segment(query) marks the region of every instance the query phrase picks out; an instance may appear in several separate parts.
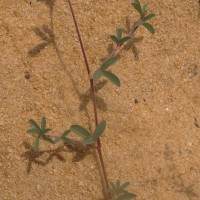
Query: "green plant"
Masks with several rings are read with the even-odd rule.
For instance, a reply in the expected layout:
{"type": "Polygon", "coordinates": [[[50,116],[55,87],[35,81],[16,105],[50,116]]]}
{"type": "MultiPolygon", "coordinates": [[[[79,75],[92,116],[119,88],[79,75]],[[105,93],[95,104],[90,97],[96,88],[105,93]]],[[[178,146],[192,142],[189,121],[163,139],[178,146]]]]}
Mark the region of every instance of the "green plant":
{"type": "Polygon", "coordinates": [[[79,41],[85,64],[90,84],[91,93],[93,105],[94,119],[96,129],[92,132],[91,132],[79,125],[72,125],[69,130],[64,131],[64,133],[60,136],[55,136],[47,134],[51,129],[46,129],[46,120],[43,116],[41,122],[41,127],[32,119],[29,120],[29,123],[34,127],[28,130],[28,133],[35,134],[36,136],[34,147],[35,151],[38,151],[39,147],[39,143],[40,139],[44,140],[52,144],[62,141],[66,142],[70,145],[74,147],[77,141],[67,137],[71,132],[76,134],[82,139],[81,143],[84,145],[90,145],[97,149],[105,183],[107,192],[113,200],[127,200],[132,199],[137,196],[132,193],[127,192],[125,188],[129,186],[129,182],[125,182],[122,186],[118,180],[116,183],[111,182],[109,184],[103,158],[101,146],[101,140],[100,138],[104,131],[106,127],[106,121],[102,120],[99,124],[96,97],[94,88],[95,82],[99,80],[101,77],[105,77],[114,84],[119,87],[120,85],[120,81],[118,77],[114,74],[108,70],[119,58],[117,56],[120,50],[120,47],[124,45],[128,42],[134,39],[134,34],[137,29],[141,26],[143,26],[153,34],[156,32],[153,27],[148,21],[156,15],[151,13],[147,14],[148,6],[145,4],[142,6],[139,0],[135,0],[132,6],[139,12],[140,16],[133,27],[127,35],[123,37],[123,32],[121,28],[117,28],[115,35],[112,35],[111,38],[114,42],[116,46],[97,70],[93,74],[91,72],[83,44],[76,19],[73,9],[72,5],[71,0],[68,0],[76,31],[79,41]]]}
{"type": "Polygon", "coordinates": [[[109,190],[108,189],[109,194],[110,192],[112,196],[112,200],[128,200],[132,199],[136,197],[136,195],[132,193],[130,193],[125,190],[130,184],[129,182],[125,182],[125,183],[121,185],[119,180],[117,180],[116,183],[110,182],[110,186],[111,186],[109,190]]]}

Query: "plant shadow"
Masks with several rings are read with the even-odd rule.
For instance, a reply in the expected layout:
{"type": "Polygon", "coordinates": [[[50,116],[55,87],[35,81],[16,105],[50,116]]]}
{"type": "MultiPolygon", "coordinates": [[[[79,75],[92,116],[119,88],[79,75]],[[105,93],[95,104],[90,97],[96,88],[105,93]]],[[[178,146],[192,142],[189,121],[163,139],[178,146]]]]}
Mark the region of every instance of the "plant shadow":
{"type": "Polygon", "coordinates": [[[73,162],[78,162],[82,160],[87,156],[92,154],[92,150],[94,149],[92,145],[89,145],[85,146],[81,144],[79,145],[75,145],[77,146],[73,147],[66,143],[64,143],[64,144],[68,150],[69,153],[70,151],[73,155],[72,163],[73,162]]]}
{"type": "Polygon", "coordinates": [[[43,25],[42,28],[35,27],[33,30],[37,36],[41,38],[42,40],[42,42],[37,45],[33,48],[28,51],[28,55],[32,57],[35,57],[43,50],[48,46],[55,43],[55,36],[53,32],[47,25],[43,25]]]}
{"type": "Polygon", "coordinates": [[[44,3],[48,6],[51,11],[52,11],[55,3],[55,0],[36,0],[36,2],[39,2],[44,3]]]}
{"type": "Polygon", "coordinates": [[[91,146],[87,146],[79,145],[75,147],[73,147],[66,143],[65,144],[60,146],[55,149],[51,150],[47,150],[36,152],[35,151],[33,147],[28,143],[27,142],[23,142],[23,144],[26,150],[21,156],[27,160],[28,160],[27,171],[26,169],[27,174],[30,174],[32,167],[33,164],[36,164],[41,166],[45,166],[49,164],[54,158],[58,159],[59,161],[66,162],[65,158],[60,154],[64,152],[69,152],[73,154],[73,158],[72,161],[74,162],[78,162],[82,160],[87,156],[93,153],[92,152],[91,150],[92,148],[91,146]],[[44,155],[47,155],[47,158],[45,159],[40,158],[44,155]]]}
{"type": "Polygon", "coordinates": [[[170,149],[168,145],[165,145],[164,158],[170,162],[169,166],[168,166],[170,171],[172,171],[172,177],[171,175],[172,184],[176,187],[175,192],[184,193],[189,200],[193,200],[195,198],[200,196],[195,192],[194,188],[195,184],[185,185],[184,181],[182,177],[183,174],[179,172],[176,166],[173,156],[174,152],[170,149]]]}
{"type": "MultiPolygon", "coordinates": [[[[28,51],[28,55],[32,57],[36,57],[37,56],[50,45],[54,45],[53,46],[59,59],[61,65],[67,74],[72,84],[73,88],[77,95],[79,99],[80,103],[79,110],[81,111],[85,111],[85,113],[88,119],[88,125],[90,130],[91,128],[91,120],[88,112],[88,108],[87,107],[90,101],[91,101],[90,88],[84,93],[80,92],[74,79],[72,75],[68,70],[64,61],[62,57],[56,42],[56,38],[53,29],[46,25],[44,25],[40,28],[37,27],[33,29],[36,35],[42,39],[42,42],[37,45],[28,51]]],[[[104,81],[100,81],[94,85],[95,93],[96,91],[96,96],[97,106],[100,110],[105,111],[107,110],[107,106],[106,103],[103,98],[99,96],[97,92],[103,88],[107,83],[107,80],[102,80],[104,81]]]]}
{"type": "Polygon", "coordinates": [[[61,153],[66,150],[62,147],[59,147],[53,150],[47,150],[43,151],[35,152],[34,148],[28,143],[27,142],[23,142],[23,144],[25,148],[27,151],[22,154],[21,157],[26,158],[24,159],[28,160],[27,170],[27,174],[30,174],[32,167],[33,164],[38,164],[36,165],[44,166],[48,164],[49,164],[50,161],[55,157],[59,160],[63,162],[65,162],[65,161],[64,157],[59,153],[61,153]],[[47,160],[43,161],[39,159],[43,154],[48,154],[47,160]]]}
{"type": "MultiPolygon", "coordinates": [[[[82,94],[79,96],[81,104],[80,103],[79,110],[81,111],[86,109],[88,104],[92,100],[91,93],[90,89],[89,89],[84,93],[86,94],[82,94]]],[[[97,107],[101,110],[104,111],[108,110],[107,109],[107,104],[105,102],[100,96],[96,95],[97,107]]],[[[103,88],[108,82],[107,80],[102,80],[104,81],[101,81],[96,84],[95,83],[94,89],[96,94],[97,94],[97,92],[103,88]]]]}

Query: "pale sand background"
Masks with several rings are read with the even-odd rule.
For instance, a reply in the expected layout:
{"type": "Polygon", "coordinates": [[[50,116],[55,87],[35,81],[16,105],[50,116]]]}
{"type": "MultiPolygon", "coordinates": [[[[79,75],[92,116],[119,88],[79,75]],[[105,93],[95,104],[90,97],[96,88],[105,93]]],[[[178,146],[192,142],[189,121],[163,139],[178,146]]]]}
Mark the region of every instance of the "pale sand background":
{"type": "MultiPolygon", "coordinates": [[[[62,144],[54,146],[42,142],[39,156],[32,151],[33,138],[25,132],[30,127],[27,123],[28,119],[33,118],[39,121],[42,116],[46,116],[48,127],[59,133],[67,129],[73,124],[77,123],[83,126],[93,128],[93,119],[92,106],[88,93],[89,84],[72,19],[67,1],[61,0],[50,1],[44,0],[0,0],[0,139],[0,199],[17,200],[53,199],[62,200],[103,200],[102,185],[97,160],[93,152],[79,149],[75,152],[62,144]],[[39,36],[39,30],[44,29],[50,33],[47,38],[39,36]],[[40,52],[36,51],[35,47],[41,47],[40,52]],[[51,38],[54,32],[55,38],[51,38]]],[[[118,88],[104,81],[98,86],[98,102],[100,119],[105,119],[108,125],[102,140],[104,156],[109,179],[113,180],[118,179],[131,182],[130,191],[134,191],[138,196],[137,200],[200,200],[200,131],[195,125],[195,117],[200,123],[200,32],[199,9],[197,0],[159,0],[155,1],[143,0],[157,16],[152,22],[156,29],[156,33],[153,37],[144,28],[140,28],[135,35],[139,39],[134,48],[135,55],[131,50],[122,52],[120,61],[111,70],[120,77],[122,86],[118,88]]],[[[116,27],[126,28],[128,20],[133,24],[139,16],[131,6],[132,0],[74,0],[73,4],[90,64],[93,71],[100,65],[101,59],[107,55],[107,47],[112,43],[109,36],[114,33],[116,27]]]]}

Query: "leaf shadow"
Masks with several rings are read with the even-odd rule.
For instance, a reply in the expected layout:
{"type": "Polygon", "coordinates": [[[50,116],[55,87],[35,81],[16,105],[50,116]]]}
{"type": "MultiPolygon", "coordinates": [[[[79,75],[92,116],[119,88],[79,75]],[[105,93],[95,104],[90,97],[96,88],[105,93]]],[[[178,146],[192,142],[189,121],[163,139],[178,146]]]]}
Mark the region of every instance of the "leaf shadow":
{"type": "Polygon", "coordinates": [[[173,158],[174,151],[171,150],[168,145],[165,145],[164,158],[169,161],[169,170],[172,171],[172,177],[171,175],[172,183],[176,188],[175,192],[184,193],[187,197],[189,200],[193,200],[194,197],[199,197],[199,196],[194,190],[194,188],[195,184],[191,184],[186,186],[182,177],[183,174],[179,172],[174,161],[174,156],[173,158]]]}
{"type": "Polygon", "coordinates": [[[28,143],[27,142],[23,142],[23,144],[26,150],[21,156],[27,160],[28,160],[27,170],[27,174],[30,174],[32,167],[33,164],[36,164],[42,166],[46,166],[50,161],[54,159],[55,156],[59,161],[65,162],[66,161],[62,155],[59,154],[66,150],[62,147],[59,147],[53,150],[47,150],[43,151],[35,152],[34,148],[28,143]],[[48,154],[47,160],[43,161],[39,159],[43,154],[48,154]]]}
{"type": "Polygon", "coordinates": [[[82,160],[87,156],[92,154],[92,150],[94,149],[92,145],[89,145],[85,146],[81,144],[80,145],[76,145],[75,147],[70,146],[69,144],[65,143],[64,145],[67,147],[68,151],[74,154],[73,157],[72,162],[78,162],[82,160]]]}
{"type": "Polygon", "coordinates": [[[198,121],[196,117],[194,117],[194,125],[198,128],[200,128],[199,122],[198,121]]]}
{"type": "Polygon", "coordinates": [[[33,164],[36,164],[41,166],[45,166],[47,165],[55,158],[63,162],[66,162],[65,158],[60,154],[64,152],[69,152],[73,154],[73,158],[72,161],[74,162],[78,162],[82,160],[87,156],[92,154],[92,151],[90,150],[94,149],[93,146],[89,145],[85,146],[80,143],[74,147],[73,147],[66,143],[52,150],[47,150],[36,152],[35,151],[33,147],[28,143],[27,142],[23,142],[23,146],[24,146],[26,150],[22,155],[21,153],[21,157],[26,158],[24,159],[29,161],[28,162],[27,169],[26,170],[27,174],[30,174],[32,167],[33,164]],[[45,155],[47,155],[47,157],[46,159],[40,158],[45,155]]]}
{"type": "Polygon", "coordinates": [[[55,3],[55,0],[36,0],[36,2],[39,2],[44,3],[48,6],[50,10],[53,10],[53,7],[55,3]]]}
{"type": "MultiPolygon", "coordinates": [[[[82,94],[79,96],[81,104],[80,103],[79,110],[81,111],[87,109],[87,106],[92,99],[91,94],[91,92],[89,88],[85,93],[86,94],[82,94]]],[[[96,95],[97,106],[100,110],[105,111],[107,110],[107,105],[104,100],[100,96],[96,95]]],[[[94,89],[96,93],[104,87],[108,82],[107,80],[102,80],[104,81],[101,81],[96,84],[95,83],[94,89]]]]}
{"type": "Polygon", "coordinates": [[[37,36],[41,38],[43,42],[42,42],[39,44],[35,46],[35,47],[28,51],[28,55],[32,57],[33,57],[37,56],[40,52],[46,48],[46,47],[55,42],[55,37],[53,32],[47,25],[43,25],[41,28],[35,27],[33,30],[37,36]]]}
{"type": "Polygon", "coordinates": [[[187,197],[190,200],[191,200],[195,197],[199,197],[199,196],[194,190],[194,188],[195,184],[191,184],[187,186],[185,185],[183,180],[182,178],[182,174],[180,173],[176,175],[174,175],[174,184],[178,189],[174,191],[181,193],[184,193],[187,197]]]}

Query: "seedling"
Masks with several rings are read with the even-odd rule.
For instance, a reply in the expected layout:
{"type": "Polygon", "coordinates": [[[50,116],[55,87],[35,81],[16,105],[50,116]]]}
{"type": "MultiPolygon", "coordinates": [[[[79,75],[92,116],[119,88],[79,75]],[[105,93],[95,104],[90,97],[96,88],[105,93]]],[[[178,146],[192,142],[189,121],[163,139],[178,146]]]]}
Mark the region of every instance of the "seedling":
{"type": "Polygon", "coordinates": [[[53,144],[54,144],[54,141],[49,137],[45,135],[45,134],[51,130],[52,129],[46,129],[46,118],[44,117],[42,117],[41,123],[41,127],[32,119],[29,120],[30,126],[31,124],[33,128],[28,130],[27,132],[31,134],[36,134],[35,142],[34,147],[35,151],[38,151],[39,149],[39,145],[40,139],[42,139],[53,144]]]}
{"type": "Polygon", "coordinates": [[[67,130],[62,133],[61,136],[57,136],[46,134],[52,129],[46,129],[46,120],[43,116],[41,122],[41,128],[32,118],[29,122],[33,128],[28,130],[28,133],[34,134],[36,137],[34,147],[35,151],[39,150],[40,139],[44,140],[52,144],[55,144],[61,141],[63,141],[76,148],[76,143],[80,141],[77,141],[68,137],[70,133],[74,133],[81,138],[81,142],[84,146],[90,145],[95,148],[96,148],[98,153],[107,192],[112,200],[128,200],[132,199],[136,197],[136,194],[130,193],[125,189],[129,186],[129,181],[122,184],[118,181],[116,183],[110,182],[110,185],[108,180],[103,158],[101,146],[101,142],[100,137],[104,133],[106,126],[106,121],[102,120],[99,124],[98,113],[96,99],[96,93],[94,89],[94,85],[99,79],[103,77],[109,80],[115,85],[119,87],[121,85],[120,80],[116,75],[109,71],[109,68],[113,65],[119,60],[118,55],[119,51],[122,50],[121,46],[134,39],[134,33],[140,26],[144,26],[150,33],[154,34],[155,32],[154,28],[148,21],[156,15],[152,13],[148,14],[148,6],[145,4],[142,6],[139,0],[134,0],[132,6],[137,10],[140,15],[140,17],[135,23],[133,27],[127,35],[123,36],[123,32],[121,28],[116,28],[115,35],[111,35],[111,39],[116,45],[112,52],[109,54],[105,60],[96,71],[92,75],[89,65],[79,29],[74,12],[72,5],[71,0],[68,0],[76,31],[78,37],[86,68],[90,84],[90,87],[93,105],[95,128],[93,132],[89,131],[83,127],[79,125],[71,125],[70,129],[67,130]]]}
{"type": "Polygon", "coordinates": [[[126,189],[130,184],[129,182],[125,182],[125,183],[121,185],[119,180],[117,180],[116,183],[110,182],[110,186],[111,186],[109,190],[108,189],[109,194],[110,192],[112,196],[112,200],[130,200],[136,197],[136,195],[132,193],[127,192],[126,189]]]}

